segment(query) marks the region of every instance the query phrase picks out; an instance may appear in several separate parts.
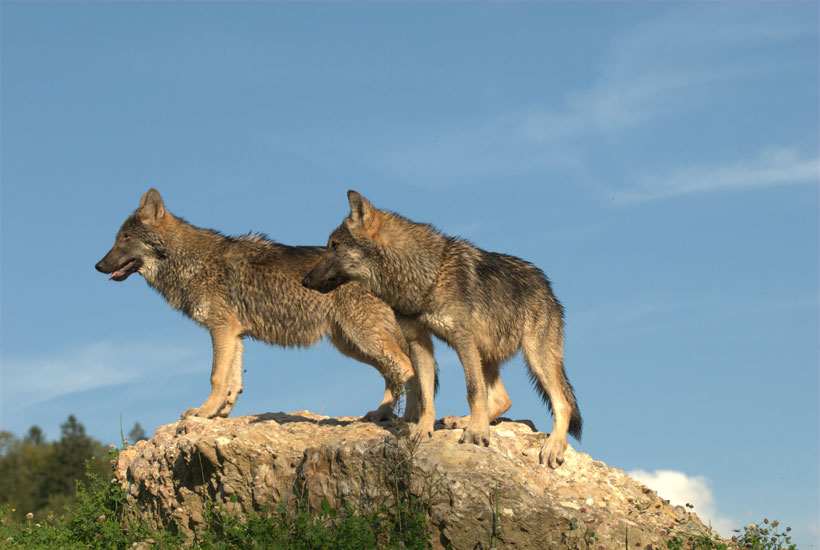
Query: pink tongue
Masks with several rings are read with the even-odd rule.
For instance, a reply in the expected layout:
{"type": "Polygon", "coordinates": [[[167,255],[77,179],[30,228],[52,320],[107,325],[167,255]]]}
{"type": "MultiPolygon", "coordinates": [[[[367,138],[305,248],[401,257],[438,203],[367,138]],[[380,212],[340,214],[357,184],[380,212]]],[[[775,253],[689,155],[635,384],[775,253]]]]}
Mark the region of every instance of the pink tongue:
{"type": "Polygon", "coordinates": [[[134,261],[132,260],[120,269],[116,271],[110,275],[109,280],[113,279],[115,277],[120,276],[128,269],[133,265],[134,261]]]}

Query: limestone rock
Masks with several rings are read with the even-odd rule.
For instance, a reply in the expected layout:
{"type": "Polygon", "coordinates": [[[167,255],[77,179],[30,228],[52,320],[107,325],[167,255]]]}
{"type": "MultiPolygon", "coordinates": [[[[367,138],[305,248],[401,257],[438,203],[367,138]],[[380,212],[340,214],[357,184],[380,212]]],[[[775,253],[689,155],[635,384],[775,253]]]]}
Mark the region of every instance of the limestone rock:
{"type": "MultiPolygon", "coordinates": [[[[491,427],[492,441],[489,448],[457,443],[462,430],[437,427],[433,437],[412,450],[410,491],[425,496],[431,504],[428,523],[434,548],[471,549],[488,547],[488,533],[497,532],[497,548],[513,549],[554,548],[623,548],[627,533],[630,547],[664,549],[671,530],[704,528],[697,517],[682,507],[670,507],[657,494],[616,469],[568,447],[564,465],[554,471],[539,464],[538,454],[546,434],[535,432],[527,422],[502,421],[491,427]],[[595,541],[584,537],[594,532],[595,541]]],[[[305,411],[208,420],[191,418],[160,427],[152,438],[121,451],[116,475],[131,499],[155,525],[170,525],[172,517],[181,529],[189,532],[202,525],[206,501],[221,501],[241,513],[257,512],[263,505],[273,509],[282,503],[291,504],[304,497],[316,508],[324,498],[333,506],[378,501],[387,491],[385,476],[406,439],[397,438],[394,423],[375,424],[352,418],[330,418],[305,411]]]]}

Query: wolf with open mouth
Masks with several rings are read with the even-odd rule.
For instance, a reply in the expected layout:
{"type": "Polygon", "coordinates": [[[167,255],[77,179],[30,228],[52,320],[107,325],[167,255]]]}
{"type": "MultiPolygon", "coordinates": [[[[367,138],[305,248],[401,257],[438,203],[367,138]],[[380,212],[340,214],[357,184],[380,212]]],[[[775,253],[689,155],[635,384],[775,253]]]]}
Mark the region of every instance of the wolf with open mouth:
{"type": "Polygon", "coordinates": [[[227,237],[215,231],[196,227],[167,211],[158,191],[151,189],[143,196],[139,206],[122,224],[113,247],[94,267],[119,283],[137,272],[174,307],[209,330],[213,341],[212,392],[202,406],[186,410],[183,416],[213,417],[228,416],[242,390],[242,339],[247,336],[273,345],[308,347],[326,336],[341,353],[375,367],[385,379],[385,392],[379,407],[365,415],[366,419],[378,421],[390,419],[403,386],[409,384],[405,420],[418,420],[418,390],[410,355],[429,362],[424,371],[434,368],[430,335],[413,345],[426,347],[422,351],[411,349],[392,309],[362,285],[346,285],[333,293],[321,294],[304,288],[300,281],[320,259],[323,248],[316,246],[289,246],[274,242],[261,235],[227,237]]]}

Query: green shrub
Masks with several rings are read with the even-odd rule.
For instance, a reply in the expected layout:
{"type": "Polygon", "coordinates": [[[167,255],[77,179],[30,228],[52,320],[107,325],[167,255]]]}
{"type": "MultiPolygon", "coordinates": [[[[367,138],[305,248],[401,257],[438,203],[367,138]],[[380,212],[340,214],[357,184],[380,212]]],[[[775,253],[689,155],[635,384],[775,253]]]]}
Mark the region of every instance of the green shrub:
{"type": "MultiPolygon", "coordinates": [[[[421,550],[430,548],[430,536],[426,526],[427,504],[408,491],[409,479],[394,476],[410,475],[405,463],[393,462],[385,473],[393,484],[393,494],[373,510],[357,510],[349,503],[337,511],[324,499],[319,510],[311,511],[304,496],[290,509],[283,505],[273,512],[263,508],[260,512],[243,515],[230,511],[223,504],[211,503],[205,513],[206,526],[186,545],[203,550],[256,549],[309,550],[329,550],[396,549],[421,550]]],[[[0,506],[0,547],[51,550],[67,549],[121,550],[132,549],[136,543],[143,548],[168,549],[186,546],[185,535],[152,529],[141,519],[137,509],[127,502],[123,489],[113,480],[107,480],[96,472],[97,465],[88,460],[86,467],[86,481],[76,481],[75,494],[71,506],[65,506],[63,514],[50,514],[36,522],[32,512],[22,522],[13,517],[20,512],[7,505],[0,506]]],[[[118,451],[112,448],[108,454],[108,461],[116,465],[118,451]]]]}
{"type": "Polygon", "coordinates": [[[770,522],[765,518],[762,524],[751,524],[735,531],[738,535],[733,536],[729,541],[723,539],[709,527],[705,531],[692,533],[678,532],[667,543],[669,550],[797,550],[796,545],[791,542],[790,527],[785,527],[784,532],[779,530],[780,523],[776,520],[770,522]]]}

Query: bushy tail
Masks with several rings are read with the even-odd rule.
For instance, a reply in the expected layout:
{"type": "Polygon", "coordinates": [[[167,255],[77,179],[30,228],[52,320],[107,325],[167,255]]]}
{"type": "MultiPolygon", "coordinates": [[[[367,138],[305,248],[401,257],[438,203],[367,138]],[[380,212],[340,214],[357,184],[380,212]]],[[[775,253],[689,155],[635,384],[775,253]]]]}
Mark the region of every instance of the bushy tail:
{"type": "Polygon", "coordinates": [[[581,440],[583,425],[583,420],[577,402],[572,385],[567,378],[564,369],[563,360],[561,365],[562,381],[562,390],[572,409],[568,433],[580,442],[581,440]]]}

